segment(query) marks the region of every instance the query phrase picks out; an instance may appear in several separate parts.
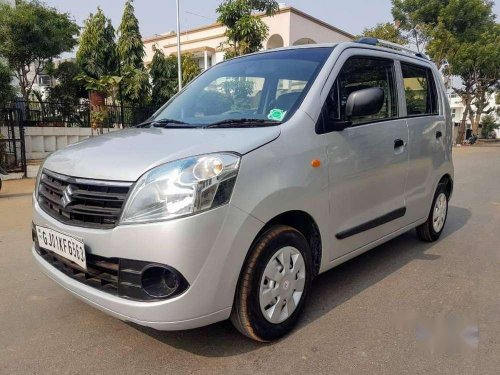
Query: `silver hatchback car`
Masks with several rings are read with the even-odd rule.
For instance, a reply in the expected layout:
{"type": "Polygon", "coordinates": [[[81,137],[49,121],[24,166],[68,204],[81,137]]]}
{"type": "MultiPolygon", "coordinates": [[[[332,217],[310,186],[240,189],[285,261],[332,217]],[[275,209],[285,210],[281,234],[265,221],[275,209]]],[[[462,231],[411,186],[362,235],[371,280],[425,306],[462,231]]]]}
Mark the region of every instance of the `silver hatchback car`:
{"type": "Polygon", "coordinates": [[[258,53],[223,62],[204,72],[145,122],[137,127],[88,139],[51,154],[40,169],[34,196],[33,227],[33,256],[46,274],[78,298],[120,319],[161,330],[191,329],[230,318],[238,330],[257,341],[272,341],[288,333],[299,319],[314,277],[415,227],[420,240],[437,241],[444,227],[453,186],[452,124],[445,90],[435,66],[425,57],[370,38],[358,42],[286,48],[258,53]]]}

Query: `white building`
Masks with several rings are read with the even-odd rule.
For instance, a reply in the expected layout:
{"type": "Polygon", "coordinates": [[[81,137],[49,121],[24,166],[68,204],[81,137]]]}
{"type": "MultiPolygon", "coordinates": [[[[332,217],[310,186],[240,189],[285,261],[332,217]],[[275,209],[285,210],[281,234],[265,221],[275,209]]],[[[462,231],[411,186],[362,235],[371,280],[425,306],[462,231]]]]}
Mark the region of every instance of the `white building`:
{"type": "MultiPolygon", "coordinates": [[[[286,46],[306,44],[339,42],[353,40],[354,36],[349,33],[311,16],[293,7],[281,6],[279,10],[275,16],[269,17],[263,14],[259,16],[269,28],[269,37],[263,44],[265,49],[271,49],[286,46]]],[[[205,69],[223,60],[224,54],[220,47],[227,39],[224,34],[227,28],[217,23],[181,32],[181,53],[191,53],[198,61],[201,68],[205,69]]],[[[176,33],[172,31],[144,39],[146,55],[145,60],[146,64],[150,63],[154,55],[153,46],[162,49],[167,56],[177,53],[177,46],[176,33]]]]}
{"type": "MultiPolygon", "coordinates": [[[[457,94],[453,92],[448,92],[448,98],[450,103],[452,119],[457,128],[462,119],[465,109],[465,107],[461,99],[457,94]]],[[[500,105],[496,105],[496,91],[488,96],[488,105],[485,110],[493,109],[491,113],[496,119],[500,123],[500,117],[496,110],[500,105]]],[[[466,121],[466,128],[469,129],[472,127],[469,115],[466,121]]],[[[500,129],[497,129],[497,138],[500,138],[500,129]]],[[[476,111],[477,108],[472,104],[472,110],[476,111]]],[[[484,116],[485,114],[481,115],[484,116]]]]}

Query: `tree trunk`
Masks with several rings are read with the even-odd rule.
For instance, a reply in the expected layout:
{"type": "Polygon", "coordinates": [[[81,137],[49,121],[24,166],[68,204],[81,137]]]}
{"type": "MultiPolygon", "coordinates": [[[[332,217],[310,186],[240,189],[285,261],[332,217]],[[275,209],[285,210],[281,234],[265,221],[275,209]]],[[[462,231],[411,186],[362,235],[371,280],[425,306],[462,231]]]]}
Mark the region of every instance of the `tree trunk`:
{"type": "Polygon", "coordinates": [[[456,138],[456,144],[461,144],[463,143],[466,131],[466,123],[467,117],[470,111],[470,108],[471,98],[467,98],[466,100],[466,104],[462,118],[456,138]]]}
{"type": "Polygon", "coordinates": [[[474,135],[478,135],[478,130],[481,118],[484,108],[482,103],[478,103],[477,109],[474,117],[473,122],[471,119],[472,125],[472,131],[474,135]]]}

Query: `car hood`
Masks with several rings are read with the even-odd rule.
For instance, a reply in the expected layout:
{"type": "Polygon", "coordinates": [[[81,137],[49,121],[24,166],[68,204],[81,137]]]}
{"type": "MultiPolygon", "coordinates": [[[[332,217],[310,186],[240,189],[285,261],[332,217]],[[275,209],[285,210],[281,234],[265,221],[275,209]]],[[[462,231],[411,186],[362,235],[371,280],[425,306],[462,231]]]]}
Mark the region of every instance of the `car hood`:
{"type": "Polygon", "coordinates": [[[233,152],[244,154],[276,139],[280,134],[280,126],[270,127],[215,129],[190,128],[192,129],[137,128],[122,130],[91,138],[72,145],[49,156],[44,164],[44,168],[59,173],[75,177],[109,180],[126,181],[135,181],[144,173],[151,168],[170,161],[201,154],[217,152],[233,152]]]}

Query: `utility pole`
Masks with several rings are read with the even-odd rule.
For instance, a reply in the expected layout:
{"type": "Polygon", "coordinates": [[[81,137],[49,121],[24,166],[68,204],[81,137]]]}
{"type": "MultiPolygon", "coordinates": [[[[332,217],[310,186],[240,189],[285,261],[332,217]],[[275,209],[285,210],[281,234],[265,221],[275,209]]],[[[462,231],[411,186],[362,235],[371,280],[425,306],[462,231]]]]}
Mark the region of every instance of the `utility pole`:
{"type": "Polygon", "coordinates": [[[182,75],[181,56],[180,35],[180,15],[179,4],[179,0],[176,0],[177,16],[177,47],[178,67],[178,78],[179,92],[182,88],[182,75]]]}

